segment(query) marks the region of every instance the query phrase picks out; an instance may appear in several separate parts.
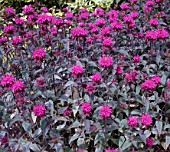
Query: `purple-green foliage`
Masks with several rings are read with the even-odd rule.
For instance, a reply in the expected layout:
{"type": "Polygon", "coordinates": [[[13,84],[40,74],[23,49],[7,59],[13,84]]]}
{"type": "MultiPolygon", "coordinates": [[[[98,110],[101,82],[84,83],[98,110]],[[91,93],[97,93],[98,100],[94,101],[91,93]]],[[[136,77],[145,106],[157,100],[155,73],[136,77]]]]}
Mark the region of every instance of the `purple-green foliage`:
{"type": "Polygon", "coordinates": [[[100,152],[105,151],[109,152],[109,149],[115,149],[118,151],[135,151],[167,150],[170,142],[170,64],[169,36],[166,35],[169,32],[168,1],[156,1],[153,6],[148,2],[127,3],[131,7],[123,6],[121,11],[111,10],[108,12],[98,8],[92,13],[88,13],[85,9],[80,10],[78,14],[71,14],[69,9],[63,9],[63,16],[61,17],[47,13],[48,9],[39,9],[28,5],[21,14],[16,14],[12,8],[5,9],[1,19],[0,56],[1,62],[0,73],[0,139],[1,149],[5,151],[36,151],[55,151],[59,152],[66,151],[81,151],[79,150],[100,152]],[[11,85],[5,86],[8,82],[3,79],[6,74],[12,74],[15,78],[11,85]],[[92,75],[98,73],[103,78],[98,82],[94,82],[92,75]],[[25,86],[19,86],[20,92],[13,84],[17,80],[23,82],[25,86]],[[144,114],[151,116],[152,120],[151,124],[146,120],[141,119],[144,114]],[[148,22],[152,19],[158,20],[158,25],[152,25],[148,22]],[[129,122],[131,116],[138,118],[138,122],[129,122]],[[80,66],[77,75],[73,68],[77,65],[80,66]],[[35,50],[40,49],[39,57],[37,60],[35,50]],[[133,18],[130,14],[135,11],[139,14],[133,18]],[[103,112],[104,106],[109,106],[111,110],[107,110],[103,112]],[[102,61],[102,57],[111,57],[110,59],[102,61]],[[155,142],[148,144],[151,138],[155,142]],[[20,16],[23,19],[17,21],[20,16]],[[45,54],[41,53],[44,48],[45,54]],[[151,34],[147,31],[154,31],[151,34]],[[12,26],[7,28],[8,24],[12,26]]]}

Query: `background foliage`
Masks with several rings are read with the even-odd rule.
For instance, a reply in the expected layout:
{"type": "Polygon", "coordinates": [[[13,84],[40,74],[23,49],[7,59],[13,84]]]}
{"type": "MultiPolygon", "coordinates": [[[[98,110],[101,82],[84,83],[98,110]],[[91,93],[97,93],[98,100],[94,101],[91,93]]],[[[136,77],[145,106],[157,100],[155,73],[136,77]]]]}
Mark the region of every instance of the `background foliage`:
{"type": "Polygon", "coordinates": [[[96,151],[94,152],[113,151],[168,151],[170,143],[170,84],[169,23],[168,13],[169,13],[168,1],[161,1],[161,4],[146,4],[146,1],[139,1],[136,5],[130,4],[121,7],[120,11],[106,8],[106,10],[99,8],[94,9],[92,4],[92,8],[83,9],[77,3],[76,7],[70,4],[71,10],[67,8],[57,11],[49,10],[43,6],[37,4],[27,5],[27,9],[23,11],[25,7],[17,12],[3,9],[1,14],[0,27],[0,128],[0,143],[2,151],[15,152],[28,152],[32,151],[39,152],[46,151],[69,152],[96,151]],[[97,73],[102,77],[97,82],[92,76],[97,73]],[[110,110],[102,112],[103,106],[109,106],[110,110]],[[8,74],[12,75],[14,79],[4,79],[8,74]],[[141,119],[144,115],[149,115],[151,119],[141,119]],[[136,121],[129,122],[131,117],[137,118],[137,124],[136,121]],[[152,5],[152,9],[143,7],[146,5],[152,5]],[[144,85],[146,80],[149,80],[150,84],[144,85]],[[154,19],[158,20],[158,24],[152,21],[154,19]],[[75,66],[80,68],[76,71],[75,66]],[[20,81],[19,86],[15,83],[20,81]]]}

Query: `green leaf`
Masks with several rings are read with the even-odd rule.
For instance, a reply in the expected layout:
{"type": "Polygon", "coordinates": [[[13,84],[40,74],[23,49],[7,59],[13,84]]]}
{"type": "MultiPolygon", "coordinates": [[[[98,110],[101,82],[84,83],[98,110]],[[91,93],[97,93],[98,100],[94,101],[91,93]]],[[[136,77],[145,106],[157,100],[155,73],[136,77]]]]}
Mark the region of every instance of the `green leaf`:
{"type": "Polygon", "coordinates": [[[22,124],[23,127],[25,131],[30,132],[31,130],[31,124],[29,122],[25,122],[25,120],[22,124]]]}
{"type": "Polygon", "coordinates": [[[84,138],[79,138],[77,141],[77,146],[79,147],[83,145],[84,145],[85,141],[84,142],[84,138]]]}
{"type": "Polygon", "coordinates": [[[141,86],[137,86],[136,89],[136,94],[138,95],[141,89],[141,86]]]}
{"type": "Polygon", "coordinates": [[[34,123],[36,122],[37,116],[36,117],[32,111],[31,113],[31,117],[34,123]]]}
{"type": "Polygon", "coordinates": [[[35,152],[40,152],[40,150],[38,146],[36,145],[38,144],[32,144],[32,142],[29,146],[29,148],[35,152]]]}
{"type": "Polygon", "coordinates": [[[62,80],[62,78],[55,74],[54,77],[56,79],[62,80]]]}
{"type": "Polygon", "coordinates": [[[104,149],[102,145],[98,146],[97,146],[95,150],[95,152],[103,152],[104,149]]]}
{"type": "Polygon", "coordinates": [[[128,120],[125,119],[121,120],[119,124],[121,128],[122,128],[127,125],[127,121],[128,120]]]}
{"type": "Polygon", "coordinates": [[[145,130],[144,133],[147,139],[151,134],[151,132],[149,130],[145,130]]]}
{"type": "Polygon", "coordinates": [[[120,149],[125,141],[125,138],[122,136],[120,136],[119,141],[119,147],[120,149]]]}
{"type": "Polygon", "coordinates": [[[159,135],[160,135],[162,131],[162,127],[163,125],[162,121],[156,121],[156,127],[159,135]]]}
{"type": "Polygon", "coordinates": [[[46,107],[48,107],[50,110],[50,114],[53,115],[54,111],[54,104],[52,100],[49,100],[49,101],[45,103],[46,107]]]}
{"type": "Polygon", "coordinates": [[[63,148],[61,143],[59,143],[55,144],[55,146],[56,152],[63,152],[63,148]]]}
{"type": "Polygon", "coordinates": [[[89,95],[85,94],[84,97],[85,102],[86,101],[90,101],[90,99],[89,95]]]}
{"type": "Polygon", "coordinates": [[[73,113],[74,117],[75,117],[78,111],[79,107],[80,106],[74,106],[73,111],[72,109],[73,113]]]}
{"type": "Polygon", "coordinates": [[[132,145],[132,143],[128,140],[126,140],[123,144],[122,148],[121,149],[122,151],[126,149],[132,145]]]}
{"type": "Polygon", "coordinates": [[[161,76],[161,81],[164,86],[166,83],[167,78],[166,74],[163,74],[162,78],[161,76]]]}
{"type": "Polygon", "coordinates": [[[65,84],[64,88],[66,88],[76,83],[73,81],[69,81],[65,84]]]}
{"type": "Polygon", "coordinates": [[[23,121],[25,122],[22,123],[22,127],[23,127],[25,131],[29,133],[29,136],[32,136],[32,128],[31,130],[32,125],[28,122],[23,121]]]}
{"type": "Polygon", "coordinates": [[[11,127],[14,123],[18,121],[22,121],[23,119],[20,115],[16,115],[9,124],[9,127],[11,127]]]}
{"type": "Polygon", "coordinates": [[[98,132],[100,133],[97,133],[95,137],[94,144],[95,146],[100,140],[100,143],[104,142],[105,139],[106,141],[105,136],[103,132],[98,132]]]}
{"type": "Polygon", "coordinates": [[[146,135],[145,135],[141,133],[139,133],[140,136],[144,143],[146,144],[146,135]]]}
{"type": "Polygon", "coordinates": [[[42,132],[41,128],[38,128],[34,133],[34,138],[38,137],[41,133],[42,132]]]}
{"type": "Polygon", "coordinates": [[[61,130],[65,127],[66,123],[66,121],[61,125],[57,126],[57,130],[61,130]]]}
{"type": "Polygon", "coordinates": [[[72,144],[73,141],[77,139],[78,139],[79,135],[78,134],[74,134],[71,138],[69,142],[69,144],[72,144]]]}
{"type": "Polygon", "coordinates": [[[49,128],[47,126],[47,120],[46,119],[42,119],[41,121],[40,119],[40,126],[44,135],[46,135],[48,132],[49,128]]]}
{"type": "Polygon", "coordinates": [[[91,61],[89,61],[88,64],[94,67],[97,67],[97,64],[95,62],[91,61]]]}
{"type": "Polygon", "coordinates": [[[170,144],[170,136],[166,136],[165,147],[165,149],[166,151],[169,146],[170,144]]]}
{"type": "Polygon", "coordinates": [[[146,114],[148,112],[150,105],[150,101],[149,100],[145,100],[145,108],[146,114]]]}
{"type": "Polygon", "coordinates": [[[74,122],[73,123],[69,128],[69,129],[74,128],[80,127],[81,125],[79,121],[77,120],[74,122]]]}

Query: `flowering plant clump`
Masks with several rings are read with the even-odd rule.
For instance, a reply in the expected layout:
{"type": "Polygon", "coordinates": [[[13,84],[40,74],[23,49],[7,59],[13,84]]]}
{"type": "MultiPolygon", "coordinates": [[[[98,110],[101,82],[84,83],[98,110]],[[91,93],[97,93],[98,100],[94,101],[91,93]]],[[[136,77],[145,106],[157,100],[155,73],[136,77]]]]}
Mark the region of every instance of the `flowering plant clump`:
{"type": "Polygon", "coordinates": [[[90,103],[83,103],[81,107],[84,114],[86,114],[87,116],[91,116],[90,115],[92,112],[93,107],[92,106],[90,103]]]}
{"type": "Polygon", "coordinates": [[[33,109],[33,113],[34,111],[35,116],[41,116],[45,115],[46,108],[42,105],[38,106],[35,106],[33,109]]]}
{"type": "Polygon", "coordinates": [[[33,57],[35,61],[39,62],[43,60],[46,54],[45,50],[42,48],[38,48],[34,50],[36,51],[33,52],[33,57]]]}
{"type": "Polygon", "coordinates": [[[77,77],[82,75],[84,71],[84,70],[81,66],[77,65],[73,67],[72,70],[72,75],[76,77],[77,75],[77,77]]]}
{"type": "Polygon", "coordinates": [[[16,8],[8,7],[1,10],[0,17],[0,111],[0,151],[15,152],[41,152],[45,151],[50,152],[109,152],[170,151],[170,50],[170,39],[169,34],[170,30],[169,5],[169,0],[128,0],[116,9],[115,6],[106,10],[102,8],[80,8],[76,11],[71,7],[62,8],[58,10],[43,6],[39,3],[32,3],[23,7],[21,11],[16,8]]]}
{"type": "Polygon", "coordinates": [[[132,128],[137,127],[138,123],[138,119],[139,118],[133,116],[129,117],[128,122],[128,123],[131,129],[132,128]]]}
{"type": "Polygon", "coordinates": [[[152,117],[149,115],[145,114],[143,115],[142,115],[141,119],[141,123],[146,126],[150,126],[152,123],[152,117]]]}
{"type": "Polygon", "coordinates": [[[100,112],[100,116],[103,118],[107,118],[111,116],[112,110],[110,106],[105,105],[101,107],[100,112]]]}

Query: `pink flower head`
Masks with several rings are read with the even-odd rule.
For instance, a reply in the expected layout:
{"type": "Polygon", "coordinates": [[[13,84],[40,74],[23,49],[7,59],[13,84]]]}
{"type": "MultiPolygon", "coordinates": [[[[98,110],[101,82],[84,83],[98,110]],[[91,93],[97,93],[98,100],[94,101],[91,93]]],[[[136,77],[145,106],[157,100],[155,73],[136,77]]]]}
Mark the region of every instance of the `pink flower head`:
{"type": "Polygon", "coordinates": [[[134,56],[133,61],[135,64],[141,63],[140,62],[140,56],[138,55],[136,56],[134,56]]]}
{"type": "Polygon", "coordinates": [[[64,116],[71,116],[72,112],[72,111],[68,109],[64,111],[64,116]]]}
{"type": "Polygon", "coordinates": [[[36,22],[40,24],[47,24],[52,20],[52,16],[51,16],[47,14],[40,14],[38,17],[37,21],[36,22]]]}
{"type": "Polygon", "coordinates": [[[86,25],[86,24],[82,22],[80,23],[79,24],[80,27],[85,27],[86,25]]]}
{"type": "Polygon", "coordinates": [[[131,129],[132,128],[137,127],[138,123],[138,119],[139,118],[133,116],[129,117],[128,122],[128,123],[131,129]]]}
{"type": "Polygon", "coordinates": [[[14,45],[21,44],[22,43],[22,39],[20,37],[16,36],[15,36],[12,41],[12,42],[14,45]]]}
{"type": "Polygon", "coordinates": [[[81,8],[81,13],[83,13],[87,12],[86,8],[81,8]]]}
{"type": "Polygon", "coordinates": [[[152,80],[156,85],[160,85],[161,83],[161,78],[158,76],[154,76],[151,78],[151,82],[152,80]]]}
{"type": "Polygon", "coordinates": [[[62,18],[53,18],[52,21],[52,23],[56,25],[57,26],[61,26],[63,23],[64,22],[62,18]]]}
{"type": "Polygon", "coordinates": [[[119,11],[117,10],[111,10],[109,13],[109,19],[111,22],[114,21],[118,20],[119,11]]]}
{"type": "Polygon", "coordinates": [[[90,103],[83,103],[81,107],[82,110],[84,114],[87,114],[85,115],[90,116],[92,112],[93,107],[92,106],[90,103]]]}
{"type": "Polygon", "coordinates": [[[134,23],[134,21],[132,17],[133,16],[124,16],[123,19],[125,23],[129,25],[134,23]]]}
{"type": "Polygon", "coordinates": [[[5,33],[9,34],[13,34],[15,30],[13,25],[6,25],[4,28],[5,33]]]}
{"type": "Polygon", "coordinates": [[[106,23],[107,22],[103,19],[99,19],[96,21],[96,25],[99,27],[103,27],[106,23]]]}
{"type": "Polygon", "coordinates": [[[156,87],[157,86],[156,83],[155,83],[151,80],[147,80],[143,83],[142,84],[142,90],[145,91],[153,92],[153,91],[156,87]]]}
{"type": "Polygon", "coordinates": [[[150,25],[156,27],[159,23],[160,22],[156,19],[151,19],[149,22],[150,25]]]}
{"type": "Polygon", "coordinates": [[[95,12],[96,14],[97,15],[101,17],[105,16],[104,15],[104,10],[100,8],[96,8],[95,12]]]}
{"type": "Polygon", "coordinates": [[[4,136],[0,139],[0,146],[5,145],[9,142],[10,138],[6,135],[4,136]]]}
{"type": "Polygon", "coordinates": [[[16,12],[12,7],[8,7],[6,8],[5,8],[4,12],[8,14],[9,16],[13,16],[17,13],[16,12]]]}
{"type": "Polygon", "coordinates": [[[84,72],[84,71],[83,67],[82,67],[78,65],[77,65],[73,67],[72,70],[72,74],[74,77],[78,77],[82,75],[84,72]]]}
{"type": "Polygon", "coordinates": [[[103,46],[111,48],[113,44],[112,39],[113,38],[107,37],[109,38],[104,38],[103,43],[102,41],[103,46]]]}
{"type": "Polygon", "coordinates": [[[71,26],[72,25],[72,21],[70,20],[65,20],[65,22],[67,26],[71,26]]]}
{"type": "Polygon", "coordinates": [[[122,22],[119,20],[112,22],[111,27],[115,30],[121,30],[123,27],[122,22]]]}
{"type": "Polygon", "coordinates": [[[158,36],[157,31],[147,31],[146,34],[146,36],[145,36],[147,40],[152,41],[156,40],[157,38],[157,34],[158,36]]]}
{"type": "Polygon", "coordinates": [[[82,149],[78,149],[77,152],[86,152],[82,149]]]}
{"type": "Polygon", "coordinates": [[[92,81],[98,83],[102,81],[102,78],[100,74],[94,74],[92,77],[92,81]]]}
{"type": "Polygon", "coordinates": [[[125,11],[130,9],[130,6],[126,3],[122,4],[120,5],[122,6],[120,6],[122,10],[124,10],[125,11]]]}
{"type": "Polygon", "coordinates": [[[93,28],[95,27],[95,24],[93,23],[88,23],[88,27],[92,29],[93,28]]]}
{"type": "Polygon", "coordinates": [[[45,115],[45,113],[46,109],[44,105],[40,105],[38,106],[34,106],[33,111],[35,116],[41,117],[45,115]]]}
{"type": "Polygon", "coordinates": [[[137,0],[129,0],[131,1],[131,3],[135,4],[139,1],[137,0]]]}
{"type": "Polygon", "coordinates": [[[100,58],[99,63],[100,67],[107,68],[112,67],[113,63],[113,60],[111,56],[107,55],[104,55],[100,58]]]}
{"type": "Polygon", "coordinates": [[[170,81],[169,79],[167,83],[168,87],[169,92],[170,90],[170,81]]]}
{"type": "Polygon", "coordinates": [[[56,27],[52,27],[51,30],[52,35],[57,36],[58,32],[58,29],[56,27]]]}
{"type": "Polygon", "coordinates": [[[86,89],[87,91],[90,95],[95,92],[96,87],[92,84],[94,83],[89,83],[88,85],[87,83],[86,89]]]}
{"type": "Polygon", "coordinates": [[[152,7],[144,6],[143,10],[144,12],[144,13],[148,14],[152,11],[152,7]]]}
{"type": "Polygon", "coordinates": [[[83,37],[87,37],[88,35],[88,31],[83,28],[79,27],[76,27],[72,29],[71,32],[73,38],[75,39],[76,38],[83,37]]]}
{"type": "Polygon", "coordinates": [[[65,14],[65,16],[67,19],[71,19],[72,20],[74,16],[72,12],[69,12],[65,14]]]}
{"type": "Polygon", "coordinates": [[[22,25],[24,23],[24,19],[22,18],[15,18],[15,20],[14,20],[17,25],[22,25]]]}
{"type": "Polygon", "coordinates": [[[46,85],[45,78],[41,76],[42,77],[36,78],[36,82],[35,86],[38,87],[45,87],[46,85]]]}
{"type": "Polygon", "coordinates": [[[146,143],[148,147],[152,147],[154,144],[154,140],[151,138],[146,138],[146,143]]]}
{"type": "Polygon", "coordinates": [[[7,37],[1,37],[0,39],[0,43],[3,44],[8,41],[7,37]]]}
{"type": "Polygon", "coordinates": [[[49,11],[47,7],[42,7],[44,8],[40,9],[46,13],[50,12],[49,11]]]}
{"type": "Polygon", "coordinates": [[[91,29],[91,33],[98,34],[98,28],[95,27],[91,29]]]}
{"type": "Polygon", "coordinates": [[[162,40],[167,39],[168,39],[169,35],[168,31],[167,31],[163,29],[159,29],[161,30],[157,30],[157,35],[158,39],[162,40]]]}
{"type": "Polygon", "coordinates": [[[29,14],[33,14],[34,12],[34,10],[32,6],[31,5],[27,5],[27,6],[23,8],[23,10],[24,14],[29,15],[29,14]]]}
{"type": "Polygon", "coordinates": [[[41,61],[45,58],[46,54],[45,49],[43,48],[38,48],[36,49],[35,49],[33,53],[33,57],[36,62],[40,62],[41,61]]]}
{"type": "Polygon", "coordinates": [[[152,123],[152,117],[150,115],[144,114],[143,114],[141,118],[141,123],[147,127],[151,125],[152,123]]]}
{"type": "Polygon", "coordinates": [[[87,40],[88,43],[91,44],[95,41],[94,40],[92,37],[89,37],[87,40]]]}
{"type": "Polygon", "coordinates": [[[135,11],[136,12],[131,12],[130,16],[135,20],[136,19],[139,17],[139,13],[135,11]]]}
{"type": "Polygon", "coordinates": [[[163,0],[155,0],[156,3],[159,4],[163,3],[165,1],[163,0]]]}
{"type": "Polygon", "coordinates": [[[7,74],[3,76],[0,83],[3,87],[10,87],[14,82],[16,80],[14,76],[10,74],[7,74]]]}
{"type": "Polygon", "coordinates": [[[14,90],[15,93],[24,91],[24,90],[26,87],[24,83],[23,82],[23,81],[22,81],[19,80],[15,81],[11,88],[13,92],[14,90]]]}
{"type": "Polygon", "coordinates": [[[146,6],[152,8],[154,7],[154,2],[152,0],[148,0],[146,3],[146,6]]]}
{"type": "Polygon", "coordinates": [[[111,31],[110,32],[111,28],[109,27],[110,26],[106,27],[101,30],[101,34],[104,36],[109,36],[111,31]]]}
{"type": "Polygon", "coordinates": [[[102,106],[100,110],[100,114],[99,114],[103,119],[106,118],[110,117],[112,113],[112,110],[110,106],[106,105],[102,106]]]}
{"type": "Polygon", "coordinates": [[[88,14],[90,13],[85,12],[87,13],[84,13],[80,14],[80,18],[83,20],[88,20],[90,15],[88,14]]]}
{"type": "Polygon", "coordinates": [[[123,72],[123,68],[118,65],[116,69],[116,75],[121,75],[123,72]]]}
{"type": "Polygon", "coordinates": [[[139,72],[135,70],[133,71],[131,71],[125,74],[125,78],[127,82],[127,83],[131,83],[135,82],[138,78],[138,76],[139,72]]]}

